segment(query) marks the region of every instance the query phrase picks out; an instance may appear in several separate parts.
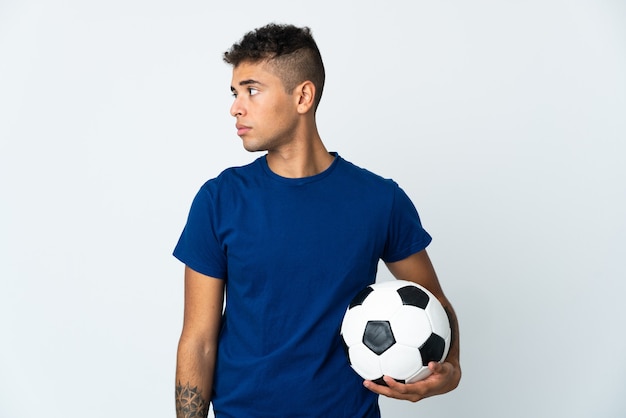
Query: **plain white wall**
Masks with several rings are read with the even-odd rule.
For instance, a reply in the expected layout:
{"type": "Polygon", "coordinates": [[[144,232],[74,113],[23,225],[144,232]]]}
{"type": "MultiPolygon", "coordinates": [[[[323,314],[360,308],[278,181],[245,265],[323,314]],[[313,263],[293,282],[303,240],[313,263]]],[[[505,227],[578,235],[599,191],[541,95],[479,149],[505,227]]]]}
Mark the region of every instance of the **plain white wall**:
{"type": "Polygon", "coordinates": [[[115,0],[105,2],[0,0],[0,417],[172,417],[175,351],[182,320],[182,266],[170,256],[197,187],[229,166],[247,163],[257,156],[242,151],[229,110],[230,68],[221,62],[221,53],[247,31],[272,21],[311,26],[321,49],[329,75],[319,114],[320,132],[329,147],[351,161],[398,181],[414,201],[434,241],[429,249],[444,287],[460,316],[464,378],[456,392],[414,404],[382,399],[385,417],[617,417],[626,415],[626,373],[623,296],[625,292],[626,178],[626,5],[620,1],[349,1],[342,2],[248,1],[238,2],[115,0]]]}

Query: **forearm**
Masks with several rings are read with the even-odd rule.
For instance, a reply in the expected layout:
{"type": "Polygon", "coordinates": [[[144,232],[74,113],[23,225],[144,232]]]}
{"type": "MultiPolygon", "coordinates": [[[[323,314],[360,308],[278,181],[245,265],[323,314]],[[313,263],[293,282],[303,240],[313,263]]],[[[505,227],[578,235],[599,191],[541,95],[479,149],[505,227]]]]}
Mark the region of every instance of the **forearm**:
{"type": "Polygon", "coordinates": [[[451,339],[450,346],[446,360],[454,366],[456,375],[454,380],[456,380],[454,387],[452,389],[457,386],[461,378],[460,355],[459,327],[457,317],[454,310],[448,300],[444,300],[442,304],[448,317],[451,329],[451,339]]]}
{"type": "Polygon", "coordinates": [[[181,338],[178,349],[176,373],[176,395],[175,399],[176,405],[176,414],[177,418],[206,418],[208,414],[213,378],[215,359],[215,348],[204,345],[199,345],[181,338]]]}

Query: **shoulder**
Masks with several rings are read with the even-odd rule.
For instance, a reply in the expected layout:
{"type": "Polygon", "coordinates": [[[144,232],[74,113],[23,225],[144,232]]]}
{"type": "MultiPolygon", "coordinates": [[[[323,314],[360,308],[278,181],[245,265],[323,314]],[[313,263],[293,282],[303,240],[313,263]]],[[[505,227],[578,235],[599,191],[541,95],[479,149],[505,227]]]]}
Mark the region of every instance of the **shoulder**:
{"type": "Polygon", "coordinates": [[[372,192],[385,190],[391,192],[400,187],[393,179],[384,177],[365,168],[359,166],[349,161],[342,158],[340,161],[341,173],[348,178],[361,184],[365,187],[372,188],[372,192]]]}
{"type": "Polygon", "coordinates": [[[258,160],[256,160],[246,165],[228,168],[224,170],[217,176],[206,181],[201,185],[194,198],[192,204],[192,209],[206,211],[210,208],[214,208],[218,205],[232,206],[237,204],[239,197],[243,195],[250,183],[255,181],[254,178],[258,178],[257,172],[258,168],[258,160]]]}
{"type": "Polygon", "coordinates": [[[202,185],[201,190],[215,192],[224,189],[228,189],[239,183],[247,182],[250,179],[258,177],[258,172],[262,170],[260,162],[261,157],[246,165],[230,167],[224,170],[217,176],[208,180],[202,185]]]}
{"type": "Polygon", "coordinates": [[[351,180],[351,186],[374,198],[378,204],[385,204],[392,208],[397,209],[407,208],[414,211],[414,207],[411,199],[398,183],[393,179],[384,177],[367,169],[358,166],[344,159],[342,162],[343,170],[351,180]]]}

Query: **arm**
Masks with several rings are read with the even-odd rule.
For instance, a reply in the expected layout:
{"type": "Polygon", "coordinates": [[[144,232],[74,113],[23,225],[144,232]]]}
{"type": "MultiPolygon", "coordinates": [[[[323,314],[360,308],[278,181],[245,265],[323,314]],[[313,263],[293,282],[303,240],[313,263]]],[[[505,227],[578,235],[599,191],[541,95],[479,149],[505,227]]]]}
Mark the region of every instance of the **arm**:
{"type": "Polygon", "coordinates": [[[224,284],[222,280],[206,276],[187,267],[185,267],[185,300],[183,328],[178,347],[176,373],[176,418],[203,418],[207,417],[210,401],[217,347],[217,340],[219,332],[224,298],[224,284]]]}
{"type": "Polygon", "coordinates": [[[408,400],[415,402],[428,397],[449,392],[458,386],[461,376],[461,372],[459,360],[459,333],[457,319],[453,309],[443,292],[431,262],[425,250],[404,259],[393,263],[387,263],[387,266],[396,279],[412,281],[423,286],[432,292],[440,301],[449,317],[452,335],[450,348],[445,362],[440,364],[435,362],[429,364],[432,374],[424,380],[408,384],[397,383],[393,378],[385,377],[384,379],[388,386],[378,385],[366,380],[363,384],[369,389],[375,392],[389,397],[408,400]]]}

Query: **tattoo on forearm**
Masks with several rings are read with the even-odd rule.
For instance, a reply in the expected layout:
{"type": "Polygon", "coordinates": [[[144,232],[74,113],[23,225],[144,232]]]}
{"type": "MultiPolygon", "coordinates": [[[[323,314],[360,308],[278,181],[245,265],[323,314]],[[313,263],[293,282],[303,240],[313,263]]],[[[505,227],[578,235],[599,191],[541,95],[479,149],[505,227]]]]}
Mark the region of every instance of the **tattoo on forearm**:
{"type": "Polygon", "coordinates": [[[209,403],[202,398],[200,391],[197,387],[191,387],[188,382],[184,387],[180,381],[176,386],[176,418],[207,418],[209,407],[209,403]]]}

